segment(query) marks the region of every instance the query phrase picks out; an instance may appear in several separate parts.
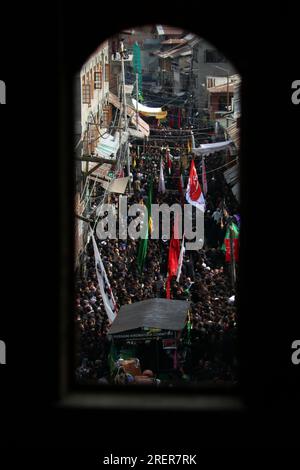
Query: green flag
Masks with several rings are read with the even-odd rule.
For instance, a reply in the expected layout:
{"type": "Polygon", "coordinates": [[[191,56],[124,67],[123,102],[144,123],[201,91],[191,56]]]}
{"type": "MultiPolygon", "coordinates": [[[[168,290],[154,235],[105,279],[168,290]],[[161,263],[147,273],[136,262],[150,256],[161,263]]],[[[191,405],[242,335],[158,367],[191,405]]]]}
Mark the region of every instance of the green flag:
{"type": "Polygon", "coordinates": [[[142,88],[142,74],[141,57],[141,53],[140,48],[137,42],[136,41],[133,47],[133,68],[135,73],[138,73],[138,101],[142,102],[143,101],[142,88]]]}
{"type": "Polygon", "coordinates": [[[137,262],[139,271],[142,272],[147,254],[148,247],[149,231],[151,235],[152,229],[152,219],[151,215],[152,197],[153,184],[152,177],[149,182],[148,196],[146,205],[148,213],[148,222],[147,224],[145,238],[140,239],[137,258],[137,262]]]}

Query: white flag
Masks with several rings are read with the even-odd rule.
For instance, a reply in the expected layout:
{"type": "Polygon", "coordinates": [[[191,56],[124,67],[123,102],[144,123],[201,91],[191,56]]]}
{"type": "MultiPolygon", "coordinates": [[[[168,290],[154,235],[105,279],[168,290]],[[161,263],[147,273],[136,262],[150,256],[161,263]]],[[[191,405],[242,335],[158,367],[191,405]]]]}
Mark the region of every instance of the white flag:
{"type": "Polygon", "coordinates": [[[162,159],[161,157],[160,166],[160,172],[159,181],[158,192],[166,193],[165,192],[165,185],[163,169],[163,164],[162,159]]]}
{"type": "Polygon", "coordinates": [[[179,257],[178,263],[177,276],[176,282],[180,282],[179,281],[181,275],[183,260],[184,255],[185,251],[184,240],[184,234],[183,236],[182,243],[180,252],[179,257]]]}
{"type": "Polygon", "coordinates": [[[113,322],[116,317],[117,311],[115,300],[112,291],[101,257],[94,237],[93,233],[91,233],[93,244],[95,261],[95,265],[98,283],[106,312],[110,322],[113,322]]]}

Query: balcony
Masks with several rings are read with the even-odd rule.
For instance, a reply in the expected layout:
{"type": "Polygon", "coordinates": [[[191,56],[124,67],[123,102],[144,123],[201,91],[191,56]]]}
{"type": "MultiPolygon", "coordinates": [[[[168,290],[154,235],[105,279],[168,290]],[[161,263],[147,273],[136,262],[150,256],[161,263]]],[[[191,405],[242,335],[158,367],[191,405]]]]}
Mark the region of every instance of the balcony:
{"type": "MultiPolygon", "coordinates": [[[[112,64],[113,63],[121,62],[121,55],[118,51],[116,54],[112,54],[111,57],[112,64]]],[[[133,54],[131,53],[125,53],[124,60],[126,62],[131,62],[133,58],[133,54]]]]}

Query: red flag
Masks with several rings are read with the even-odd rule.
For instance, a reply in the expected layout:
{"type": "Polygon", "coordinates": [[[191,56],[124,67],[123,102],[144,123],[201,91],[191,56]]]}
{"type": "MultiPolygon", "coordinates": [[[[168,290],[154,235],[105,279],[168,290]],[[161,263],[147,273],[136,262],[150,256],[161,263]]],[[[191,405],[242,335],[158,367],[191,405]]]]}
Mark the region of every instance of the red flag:
{"type": "Polygon", "coordinates": [[[203,211],[205,210],[205,201],[204,197],[198,178],[197,172],[195,166],[194,161],[193,159],[191,163],[190,170],[189,179],[187,188],[186,197],[187,202],[188,202],[193,205],[199,209],[203,211]]]}
{"type": "MultiPolygon", "coordinates": [[[[226,262],[230,262],[231,260],[231,254],[230,239],[225,239],[225,246],[226,250],[225,259],[226,262]]],[[[239,240],[237,239],[233,239],[233,255],[234,259],[237,263],[238,260],[239,246],[239,240]]]]}
{"type": "Polygon", "coordinates": [[[172,277],[177,275],[179,258],[180,254],[180,243],[178,231],[178,218],[175,219],[173,234],[170,243],[169,249],[168,268],[168,276],[166,284],[166,298],[170,299],[170,284],[172,277]]]}

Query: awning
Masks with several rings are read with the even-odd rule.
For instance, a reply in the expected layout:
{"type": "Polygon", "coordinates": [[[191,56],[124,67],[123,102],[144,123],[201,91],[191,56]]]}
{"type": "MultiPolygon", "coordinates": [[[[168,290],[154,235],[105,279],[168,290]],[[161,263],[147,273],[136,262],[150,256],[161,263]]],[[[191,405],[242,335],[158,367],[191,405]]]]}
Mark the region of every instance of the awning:
{"type": "Polygon", "coordinates": [[[112,165],[106,163],[99,166],[98,165],[97,163],[88,163],[89,166],[88,171],[93,170],[91,169],[95,168],[91,175],[93,176],[97,176],[97,178],[108,178],[108,173],[110,172],[112,165]]]}
{"type": "MultiPolygon", "coordinates": [[[[150,128],[148,124],[141,118],[139,116],[138,123],[138,129],[142,134],[143,132],[143,136],[148,137],[150,134],[150,128]]],[[[126,108],[127,114],[131,119],[131,121],[135,126],[136,124],[136,111],[132,107],[127,104],[126,108]]],[[[110,92],[109,93],[109,102],[115,106],[116,108],[121,109],[121,104],[117,96],[110,92]]],[[[137,102],[134,99],[135,103],[137,102]]]]}
{"type": "Polygon", "coordinates": [[[167,111],[164,111],[160,108],[153,108],[146,106],[142,105],[142,104],[137,102],[136,100],[132,98],[133,107],[135,108],[137,107],[139,113],[146,116],[151,117],[155,117],[158,119],[165,119],[167,115],[167,111]]]}
{"type": "MultiPolygon", "coordinates": [[[[121,109],[121,103],[117,96],[115,95],[111,92],[109,92],[108,100],[109,102],[110,103],[118,109],[121,109]]],[[[127,105],[126,107],[127,115],[130,117],[132,117],[134,113],[133,109],[127,105]]]]}
{"type": "MultiPolygon", "coordinates": [[[[136,113],[132,116],[131,121],[135,126],[138,121],[138,132],[142,135],[142,139],[144,137],[148,137],[150,134],[150,128],[148,124],[139,116],[137,121],[136,113]]],[[[131,133],[132,129],[129,129],[129,134],[131,133]]]]}
{"type": "Polygon", "coordinates": [[[187,313],[189,306],[189,302],[181,300],[173,300],[158,298],[151,299],[121,306],[120,310],[112,324],[107,334],[115,334],[140,328],[153,328],[176,331],[180,331],[184,328],[186,321],[187,313]]]}
{"type": "Polygon", "coordinates": [[[192,152],[197,155],[201,155],[206,156],[225,149],[233,143],[230,139],[226,141],[218,142],[214,143],[206,144],[199,145],[201,146],[197,148],[192,148],[192,152]]]}
{"type": "Polygon", "coordinates": [[[107,192],[114,193],[124,194],[125,191],[128,183],[128,177],[122,177],[124,178],[119,178],[115,179],[110,182],[107,182],[103,181],[101,185],[105,189],[109,191],[107,192]]]}
{"type": "MultiPolygon", "coordinates": [[[[101,137],[95,150],[97,155],[103,158],[110,159],[114,160],[119,149],[120,142],[120,138],[119,133],[117,133],[113,136],[107,133],[105,137],[101,137]]],[[[128,132],[123,132],[122,134],[121,141],[121,145],[125,143],[128,139],[128,132]]]]}

